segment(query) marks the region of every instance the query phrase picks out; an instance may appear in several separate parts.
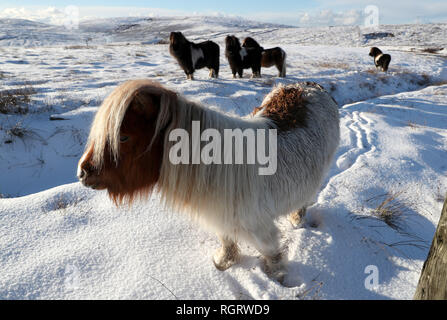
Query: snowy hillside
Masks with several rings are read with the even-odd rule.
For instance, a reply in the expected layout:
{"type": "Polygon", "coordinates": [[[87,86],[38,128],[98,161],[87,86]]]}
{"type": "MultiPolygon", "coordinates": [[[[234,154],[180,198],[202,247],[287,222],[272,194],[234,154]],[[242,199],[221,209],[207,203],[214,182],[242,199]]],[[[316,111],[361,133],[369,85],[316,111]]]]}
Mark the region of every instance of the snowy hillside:
{"type": "Polygon", "coordinates": [[[438,221],[447,184],[447,97],[446,24],[385,26],[375,31],[349,27],[305,29],[219,17],[191,17],[187,18],[121,18],[82,22],[76,31],[23,20],[0,20],[0,223],[0,299],[88,298],[184,299],[411,299],[438,221]],[[92,118],[104,98],[121,82],[136,78],[151,78],[190,98],[231,113],[244,115],[260,104],[264,96],[277,84],[304,81],[316,81],[325,87],[340,105],[342,139],[332,168],[315,204],[310,208],[303,228],[295,229],[286,221],[278,221],[288,245],[289,273],[284,287],[268,278],[262,270],[259,254],[252,248],[242,244],[242,262],[224,272],[216,270],[210,258],[219,245],[215,236],[201,229],[181,215],[161,207],[158,195],[129,208],[115,208],[105,193],[84,188],[76,179],[76,164],[82,153],[92,118]],[[265,47],[281,46],[288,54],[286,79],[277,78],[275,68],[263,69],[262,79],[249,79],[251,71],[246,70],[244,79],[233,79],[224,54],[224,36],[234,34],[240,37],[253,36],[265,47]],[[209,80],[207,70],[197,70],[194,81],[187,81],[164,43],[170,32],[180,30],[195,42],[211,38],[221,46],[220,79],[209,80]],[[393,55],[388,74],[377,72],[368,53],[373,44],[393,55]],[[365,288],[365,267],[378,266],[379,286],[372,289],[365,288]],[[390,219],[378,209],[388,199],[395,213],[390,219]]]}

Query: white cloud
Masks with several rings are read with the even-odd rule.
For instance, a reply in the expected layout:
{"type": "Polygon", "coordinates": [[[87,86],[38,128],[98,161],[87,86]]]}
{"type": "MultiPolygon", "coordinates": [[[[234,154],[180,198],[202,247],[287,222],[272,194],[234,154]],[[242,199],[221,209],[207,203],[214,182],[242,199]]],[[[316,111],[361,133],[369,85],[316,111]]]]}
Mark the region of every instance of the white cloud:
{"type": "Polygon", "coordinates": [[[447,1],[431,0],[418,1],[414,0],[377,0],[373,1],[369,0],[316,0],[318,3],[320,8],[325,8],[334,10],[338,10],[350,8],[355,9],[362,10],[369,5],[374,5],[378,7],[380,16],[381,23],[388,24],[409,23],[413,23],[417,20],[425,22],[447,22],[447,1]]]}
{"type": "Polygon", "coordinates": [[[151,8],[125,7],[121,7],[99,6],[95,7],[91,6],[87,7],[84,6],[80,7],[68,6],[70,7],[53,7],[29,6],[27,7],[0,9],[0,18],[9,18],[24,19],[58,25],[62,25],[72,18],[71,15],[76,14],[82,20],[96,18],[121,17],[134,16],[147,16],[151,17],[160,16],[181,16],[191,14],[191,13],[179,11],[163,9],[151,8]]]}
{"type": "Polygon", "coordinates": [[[63,24],[66,19],[66,15],[65,12],[55,7],[37,8],[28,8],[22,7],[20,8],[6,8],[0,11],[0,18],[10,18],[25,19],[47,23],[52,24],[63,24]]]}
{"type": "Polygon", "coordinates": [[[340,25],[358,25],[363,23],[364,15],[362,11],[358,10],[352,10],[337,12],[332,11],[334,10],[326,9],[328,10],[323,10],[312,13],[307,12],[301,15],[298,19],[299,25],[306,26],[317,26],[340,25]]]}
{"type": "MultiPolygon", "coordinates": [[[[364,8],[373,3],[369,0],[317,0],[318,8],[308,11],[253,12],[242,17],[254,20],[309,27],[318,26],[343,25],[363,25],[365,18],[364,8]]],[[[379,8],[380,24],[391,24],[425,22],[447,22],[447,1],[426,0],[422,3],[414,1],[396,0],[376,0],[373,4],[379,8]]],[[[152,17],[163,16],[207,15],[235,17],[235,14],[225,14],[213,12],[206,12],[180,11],[164,9],[131,7],[91,6],[81,6],[79,10],[79,20],[98,18],[133,16],[148,16],[152,17]]],[[[0,18],[22,18],[52,24],[62,25],[70,18],[65,11],[66,7],[53,7],[31,6],[16,8],[4,8],[0,7],[0,18]]]]}
{"type": "Polygon", "coordinates": [[[285,13],[281,12],[273,13],[254,13],[247,16],[247,17],[252,19],[285,24],[296,25],[306,27],[340,25],[356,25],[363,24],[364,14],[362,10],[349,10],[337,12],[331,9],[324,10],[318,10],[310,12],[289,12],[285,13]]]}

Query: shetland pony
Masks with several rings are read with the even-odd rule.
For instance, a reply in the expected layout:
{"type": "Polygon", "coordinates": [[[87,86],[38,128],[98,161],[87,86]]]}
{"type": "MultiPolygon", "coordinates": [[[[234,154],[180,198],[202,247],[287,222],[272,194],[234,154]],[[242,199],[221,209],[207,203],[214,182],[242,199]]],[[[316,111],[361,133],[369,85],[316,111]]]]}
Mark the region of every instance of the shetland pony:
{"type": "Polygon", "coordinates": [[[229,115],[188,100],[155,82],[148,80],[132,80],[119,85],[105,100],[98,110],[92,125],[85,151],[79,162],[77,173],[79,180],[86,186],[95,189],[106,189],[116,204],[130,203],[137,197],[147,197],[155,188],[160,194],[163,203],[171,208],[184,212],[217,234],[222,246],[213,257],[214,264],[221,271],[236,263],[239,257],[238,240],[250,242],[263,256],[265,273],[282,283],[286,274],[285,248],[280,245],[280,233],[274,222],[277,217],[292,214],[291,219],[295,222],[302,217],[305,208],[313,202],[339,143],[339,119],[338,106],[327,92],[317,84],[309,82],[277,87],[270,92],[252,114],[244,117],[229,115]],[[277,169],[274,175],[259,175],[256,164],[173,164],[169,158],[170,150],[177,142],[167,138],[174,129],[182,129],[190,133],[193,119],[201,122],[201,132],[211,128],[222,132],[226,129],[277,129],[277,169]]]}
{"type": "Polygon", "coordinates": [[[257,78],[261,77],[261,68],[262,50],[259,48],[247,48],[241,47],[239,39],[233,35],[232,36],[228,35],[225,39],[226,47],[225,51],[225,55],[228,61],[233,74],[233,78],[236,78],[236,72],[241,79],[243,75],[243,69],[252,68],[252,78],[257,78]]]}
{"type": "Polygon", "coordinates": [[[370,51],[369,56],[374,57],[374,61],[376,68],[380,68],[382,71],[386,72],[390,63],[391,59],[391,55],[387,54],[383,54],[381,50],[379,48],[375,47],[371,47],[370,51]]]}
{"type": "Polygon", "coordinates": [[[180,66],[184,71],[188,79],[193,80],[193,74],[195,70],[206,67],[210,70],[209,77],[218,78],[219,68],[219,61],[220,49],[219,45],[211,41],[207,41],[196,44],[187,40],[181,32],[171,32],[170,37],[170,41],[169,52],[177,61],[180,66]]]}
{"type": "Polygon", "coordinates": [[[267,49],[262,48],[257,41],[250,37],[246,37],[243,42],[242,47],[249,48],[260,48],[262,51],[261,67],[269,68],[275,65],[279,72],[278,77],[286,77],[286,54],[284,50],[278,47],[267,49]]]}

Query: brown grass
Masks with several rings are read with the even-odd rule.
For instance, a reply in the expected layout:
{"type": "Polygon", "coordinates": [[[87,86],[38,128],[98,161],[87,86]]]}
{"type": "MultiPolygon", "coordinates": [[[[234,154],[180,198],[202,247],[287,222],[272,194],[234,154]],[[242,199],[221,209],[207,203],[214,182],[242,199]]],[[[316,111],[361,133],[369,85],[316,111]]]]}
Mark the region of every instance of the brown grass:
{"type": "Polygon", "coordinates": [[[30,129],[23,124],[24,120],[22,119],[16,123],[8,129],[5,129],[5,134],[9,137],[3,142],[7,144],[13,143],[16,139],[20,139],[26,146],[26,142],[30,140],[39,141],[44,144],[47,144],[46,140],[42,137],[36,132],[34,130],[30,129]]]}
{"type": "Polygon", "coordinates": [[[438,202],[444,202],[444,199],[447,195],[447,194],[442,191],[441,190],[441,186],[440,182],[438,182],[437,189],[435,196],[435,200],[438,202]]]}
{"type": "Polygon", "coordinates": [[[407,123],[408,125],[411,129],[416,129],[420,127],[419,125],[414,122],[410,120],[409,119],[407,123]]]}
{"type": "Polygon", "coordinates": [[[323,62],[313,63],[312,65],[323,68],[334,69],[341,69],[345,70],[350,69],[350,65],[346,63],[337,62],[333,62],[327,61],[328,62],[323,62]]]}
{"type": "Polygon", "coordinates": [[[170,43],[169,39],[162,39],[157,42],[155,43],[158,44],[170,44],[170,43]]]}
{"type": "Polygon", "coordinates": [[[435,54],[444,49],[442,48],[425,48],[421,51],[427,53],[435,54]]]}
{"type": "Polygon", "coordinates": [[[31,100],[31,95],[35,94],[36,90],[30,86],[25,86],[21,88],[1,91],[0,92],[0,113],[5,114],[27,114],[29,111],[29,107],[28,105],[31,100]]]}
{"type": "Polygon", "coordinates": [[[316,300],[320,298],[320,291],[324,284],[322,281],[316,281],[316,279],[313,279],[312,282],[314,282],[314,285],[308,289],[301,293],[298,293],[295,297],[301,300],[308,299],[312,300],[316,300]]]}
{"type": "Polygon", "coordinates": [[[365,70],[366,73],[373,74],[378,74],[378,69],[376,68],[373,68],[365,70]]]}
{"type": "Polygon", "coordinates": [[[373,207],[372,209],[368,209],[368,215],[361,215],[363,216],[354,215],[353,219],[357,220],[368,219],[376,219],[380,220],[393,229],[401,233],[404,233],[405,221],[409,216],[412,211],[410,209],[413,205],[407,200],[403,196],[405,192],[403,191],[399,191],[397,192],[388,192],[374,196],[366,200],[368,207],[373,207]]]}
{"type": "Polygon", "coordinates": [[[73,45],[69,46],[65,46],[64,49],[70,50],[85,49],[96,49],[96,46],[80,45],[73,45]]]}

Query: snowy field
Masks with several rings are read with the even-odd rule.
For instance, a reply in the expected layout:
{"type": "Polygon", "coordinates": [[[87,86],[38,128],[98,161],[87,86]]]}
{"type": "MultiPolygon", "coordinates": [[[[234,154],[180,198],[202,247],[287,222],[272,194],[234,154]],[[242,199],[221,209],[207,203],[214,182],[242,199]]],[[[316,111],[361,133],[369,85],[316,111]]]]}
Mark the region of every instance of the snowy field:
{"type": "Polygon", "coordinates": [[[21,20],[0,20],[0,111],[0,151],[0,299],[379,299],[412,299],[439,217],[447,184],[447,75],[447,24],[383,26],[377,31],[351,27],[304,29],[219,17],[141,19],[131,18],[101,20],[82,23],[79,30],[69,31],[61,27],[21,20]],[[304,81],[316,81],[325,87],[340,105],[341,141],[334,163],[314,205],[309,208],[304,226],[295,230],[286,220],[277,221],[288,245],[289,273],[283,286],[267,277],[262,270],[259,253],[243,243],[241,262],[222,273],[214,267],[210,257],[219,246],[217,238],[179,214],[161,207],[158,194],[131,207],[116,208],[105,193],[84,188],[76,179],[76,164],[83,151],[91,121],[102,100],[121,82],[136,78],[151,78],[190,98],[230,113],[244,115],[260,104],[266,94],[277,84],[304,81]],[[262,69],[262,79],[250,79],[251,71],[246,69],[244,79],[233,79],[224,54],[224,37],[233,33],[241,39],[251,35],[265,47],[281,46],[288,54],[286,79],[277,78],[276,68],[262,69]],[[192,41],[215,40],[221,47],[220,78],[210,80],[205,69],[196,72],[194,81],[189,81],[170,55],[165,41],[171,31],[182,31],[192,41]],[[377,72],[368,53],[373,44],[393,56],[388,74],[377,72]],[[375,266],[379,272],[378,287],[365,287],[367,266],[375,266]],[[11,101],[21,108],[21,115],[10,111],[6,102],[11,101]],[[389,33],[374,40],[371,32],[389,33]]]}

